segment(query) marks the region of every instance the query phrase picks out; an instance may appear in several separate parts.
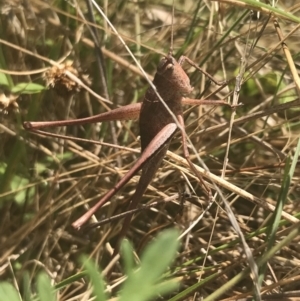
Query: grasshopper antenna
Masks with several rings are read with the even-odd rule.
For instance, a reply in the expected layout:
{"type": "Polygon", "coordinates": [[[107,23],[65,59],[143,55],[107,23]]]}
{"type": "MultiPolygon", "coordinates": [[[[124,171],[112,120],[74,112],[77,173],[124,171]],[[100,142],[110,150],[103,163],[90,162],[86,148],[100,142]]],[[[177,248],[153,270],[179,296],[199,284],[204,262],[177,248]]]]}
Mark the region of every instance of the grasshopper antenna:
{"type": "Polygon", "coordinates": [[[174,0],[173,0],[172,7],[171,25],[171,39],[170,43],[169,56],[172,56],[173,54],[173,43],[174,27],[174,0]]]}

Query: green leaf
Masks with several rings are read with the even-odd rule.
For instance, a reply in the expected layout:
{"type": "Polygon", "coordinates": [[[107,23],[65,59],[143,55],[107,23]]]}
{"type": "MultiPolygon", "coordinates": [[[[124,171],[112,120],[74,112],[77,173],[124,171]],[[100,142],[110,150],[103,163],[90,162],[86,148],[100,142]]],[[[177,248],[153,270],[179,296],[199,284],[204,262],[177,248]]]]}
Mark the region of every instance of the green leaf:
{"type": "Polygon", "coordinates": [[[0,72],[0,85],[4,86],[9,87],[9,81],[6,75],[6,74],[0,72]]]}
{"type": "Polygon", "coordinates": [[[1,283],[0,284],[0,301],[19,301],[21,300],[19,296],[19,295],[16,290],[13,286],[13,285],[7,282],[3,282],[1,283]]]}
{"type": "Polygon", "coordinates": [[[149,247],[145,251],[141,258],[142,265],[140,272],[144,273],[150,281],[155,281],[165,270],[171,263],[175,257],[177,250],[179,246],[179,241],[177,240],[178,232],[173,230],[169,230],[162,233],[157,237],[157,241],[149,245],[149,247]],[[152,268],[155,261],[157,263],[155,269],[152,268]]]}
{"type": "Polygon", "coordinates": [[[31,301],[31,293],[30,288],[31,286],[30,281],[30,277],[28,272],[26,272],[28,271],[24,272],[23,279],[23,301],[31,301]]]}
{"type": "Polygon", "coordinates": [[[33,83],[20,83],[16,85],[11,89],[12,94],[13,93],[18,94],[32,94],[39,93],[47,88],[39,84],[33,83]]]}
{"type": "Polygon", "coordinates": [[[124,260],[124,269],[127,275],[128,276],[129,276],[133,273],[134,269],[134,262],[133,251],[134,253],[132,246],[129,241],[125,239],[122,242],[120,250],[121,249],[122,256],[124,260]]]}
{"type": "Polygon", "coordinates": [[[94,262],[91,260],[86,258],[82,258],[82,262],[84,266],[87,271],[88,277],[90,278],[92,286],[93,286],[93,293],[96,301],[103,301],[107,300],[106,296],[104,292],[104,283],[102,277],[100,273],[96,267],[94,262]]]}
{"type": "Polygon", "coordinates": [[[78,281],[87,276],[87,272],[85,271],[83,271],[64,279],[60,282],[55,285],[55,289],[58,290],[70,285],[77,281],[78,281]]]}
{"type": "MultiPolygon", "coordinates": [[[[139,269],[133,273],[129,272],[128,277],[121,292],[120,301],[143,301],[150,300],[159,295],[173,291],[179,285],[173,281],[169,281],[163,282],[162,278],[162,274],[173,260],[176,254],[179,243],[177,239],[178,235],[178,232],[173,230],[167,230],[158,236],[157,240],[151,243],[144,252],[141,258],[141,264],[139,269]]],[[[128,268],[131,263],[127,263],[128,268]]],[[[128,256],[123,259],[127,260],[128,256]]]]}
{"type": "Polygon", "coordinates": [[[34,193],[34,189],[30,189],[29,191],[29,195],[27,189],[22,189],[22,187],[24,187],[28,185],[29,184],[29,180],[23,177],[21,177],[17,175],[16,175],[12,178],[10,186],[11,191],[18,191],[18,192],[14,194],[14,200],[20,205],[24,204],[24,203],[26,200],[26,194],[28,197],[32,197],[34,193]]]}
{"type": "Polygon", "coordinates": [[[261,83],[264,88],[264,91],[267,93],[275,93],[276,90],[279,83],[279,77],[275,72],[271,72],[266,74],[265,75],[260,77],[259,79],[261,83]]]}
{"type": "Polygon", "coordinates": [[[56,301],[56,298],[54,290],[52,286],[51,285],[49,277],[44,273],[40,273],[38,276],[37,281],[37,288],[38,294],[40,301],[56,301]]]}
{"type": "Polygon", "coordinates": [[[0,184],[0,192],[6,192],[10,190],[10,188],[11,182],[17,171],[23,152],[23,146],[22,141],[18,140],[12,145],[11,146],[10,151],[9,158],[6,162],[6,167],[2,178],[0,184]]]}

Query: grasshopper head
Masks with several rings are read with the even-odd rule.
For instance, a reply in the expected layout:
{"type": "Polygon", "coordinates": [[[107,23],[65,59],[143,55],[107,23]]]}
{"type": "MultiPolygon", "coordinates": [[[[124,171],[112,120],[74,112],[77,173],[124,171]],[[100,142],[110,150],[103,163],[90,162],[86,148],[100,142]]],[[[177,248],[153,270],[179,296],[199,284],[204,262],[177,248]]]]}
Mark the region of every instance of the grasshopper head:
{"type": "Polygon", "coordinates": [[[193,88],[190,84],[190,79],[175,58],[170,55],[166,55],[168,56],[162,58],[157,68],[157,73],[161,76],[168,82],[172,85],[171,86],[170,88],[175,89],[182,94],[186,94],[190,93],[193,89],[193,88]]]}

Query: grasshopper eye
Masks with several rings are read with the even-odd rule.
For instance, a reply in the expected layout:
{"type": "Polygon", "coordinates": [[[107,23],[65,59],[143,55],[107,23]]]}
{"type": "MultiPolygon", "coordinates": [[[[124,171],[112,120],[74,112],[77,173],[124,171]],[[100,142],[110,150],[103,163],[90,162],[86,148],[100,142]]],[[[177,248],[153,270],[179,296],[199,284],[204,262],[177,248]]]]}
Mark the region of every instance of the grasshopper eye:
{"type": "Polygon", "coordinates": [[[165,64],[167,62],[167,58],[166,57],[162,57],[162,58],[159,63],[157,67],[157,69],[161,69],[165,64]]]}
{"type": "Polygon", "coordinates": [[[174,69],[174,58],[172,57],[163,57],[159,63],[157,68],[157,72],[161,74],[171,69],[174,69]]]}

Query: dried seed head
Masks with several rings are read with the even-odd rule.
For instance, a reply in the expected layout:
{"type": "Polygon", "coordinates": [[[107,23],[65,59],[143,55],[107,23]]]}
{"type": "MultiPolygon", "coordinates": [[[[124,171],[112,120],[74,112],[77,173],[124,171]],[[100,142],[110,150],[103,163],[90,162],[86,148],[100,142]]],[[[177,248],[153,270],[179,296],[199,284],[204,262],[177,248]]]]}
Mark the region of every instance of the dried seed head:
{"type": "Polygon", "coordinates": [[[5,95],[1,90],[0,92],[0,113],[7,114],[11,111],[18,111],[19,107],[17,100],[18,96],[10,94],[9,95],[5,95]]]}
{"type": "Polygon", "coordinates": [[[68,77],[65,72],[68,71],[75,75],[78,78],[79,74],[78,70],[74,68],[73,63],[74,62],[69,60],[62,64],[58,67],[54,66],[46,71],[44,75],[44,77],[46,81],[47,86],[53,88],[58,95],[63,97],[67,97],[80,91],[80,86],[75,82],[68,77]]]}

